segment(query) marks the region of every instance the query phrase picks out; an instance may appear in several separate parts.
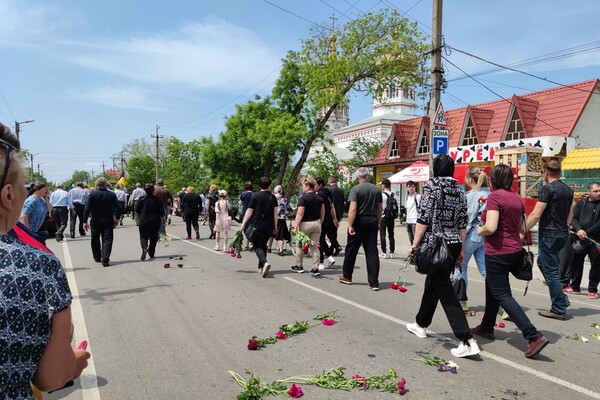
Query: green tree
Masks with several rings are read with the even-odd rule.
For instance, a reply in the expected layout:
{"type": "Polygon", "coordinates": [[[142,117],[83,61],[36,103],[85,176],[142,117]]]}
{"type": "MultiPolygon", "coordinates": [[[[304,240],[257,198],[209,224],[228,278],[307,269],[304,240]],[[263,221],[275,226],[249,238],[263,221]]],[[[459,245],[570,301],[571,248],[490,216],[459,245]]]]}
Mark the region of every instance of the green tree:
{"type": "Polygon", "coordinates": [[[90,178],[90,173],[87,171],[79,170],[75,170],[72,175],[68,183],[72,181],[74,181],[76,185],[79,182],[90,182],[91,176],[90,178]]]}
{"type": "Polygon", "coordinates": [[[344,163],[350,172],[354,172],[358,168],[372,161],[377,155],[381,149],[381,144],[378,140],[366,138],[358,138],[351,141],[347,148],[355,155],[349,160],[345,160],[344,163]]]}
{"type": "Polygon", "coordinates": [[[203,166],[202,159],[203,150],[202,152],[203,143],[199,140],[194,140],[188,143],[183,142],[176,138],[170,137],[166,142],[166,148],[161,176],[164,180],[166,185],[172,190],[178,190],[182,187],[186,187],[190,185],[194,186],[198,189],[204,188],[208,185],[209,175],[207,168],[203,166]]]}
{"type": "Polygon", "coordinates": [[[308,175],[315,177],[319,176],[326,180],[330,176],[334,176],[339,182],[343,181],[343,174],[340,173],[340,163],[336,155],[328,148],[323,148],[308,160],[306,164],[308,167],[307,171],[308,175]]]}
{"type": "Polygon", "coordinates": [[[136,183],[140,183],[143,185],[149,182],[154,182],[155,178],[155,166],[154,159],[149,155],[138,157],[130,158],[128,162],[128,187],[133,187],[136,183]]]}
{"type": "Polygon", "coordinates": [[[128,159],[138,157],[151,156],[155,155],[155,149],[149,141],[144,138],[137,138],[123,146],[121,151],[125,159],[128,159]]]}
{"type": "Polygon", "coordinates": [[[290,51],[284,60],[282,71],[273,91],[273,96],[280,106],[294,115],[298,123],[304,125],[306,134],[302,136],[297,144],[301,149],[298,159],[292,170],[286,189],[288,197],[293,191],[298,177],[314,143],[324,139],[327,121],[338,107],[347,105],[347,96],[352,90],[380,96],[384,86],[393,81],[399,87],[423,87],[427,78],[426,63],[427,47],[416,25],[394,12],[382,10],[374,13],[368,13],[344,25],[329,29],[323,26],[312,28],[310,37],[304,41],[300,51],[290,51]]]}
{"type": "Polygon", "coordinates": [[[269,97],[262,99],[257,96],[252,100],[243,105],[236,106],[236,111],[226,122],[226,129],[215,142],[209,138],[205,142],[203,159],[207,168],[212,172],[212,180],[219,185],[234,191],[240,190],[245,181],[255,182],[262,176],[277,176],[276,183],[282,182],[291,156],[297,149],[298,136],[302,134],[303,126],[297,124],[297,118],[276,106],[269,97]]]}

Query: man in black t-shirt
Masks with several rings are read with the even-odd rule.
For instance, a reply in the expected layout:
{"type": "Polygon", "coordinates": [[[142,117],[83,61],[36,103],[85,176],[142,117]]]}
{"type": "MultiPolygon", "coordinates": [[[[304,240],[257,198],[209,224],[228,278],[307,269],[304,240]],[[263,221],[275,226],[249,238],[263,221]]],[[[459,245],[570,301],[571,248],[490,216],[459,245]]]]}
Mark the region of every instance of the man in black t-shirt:
{"type": "Polygon", "coordinates": [[[550,160],[544,164],[543,177],[546,183],[540,190],[537,204],[527,219],[526,227],[528,231],[539,222],[539,252],[537,262],[547,284],[551,299],[551,310],[537,312],[541,316],[561,320],[566,320],[566,310],[569,303],[567,295],[563,292],[560,277],[560,263],[559,254],[568,239],[568,227],[571,223],[573,199],[573,190],[560,180],[561,164],[556,160],[550,160]]]}
{"type": "Polygon", "coordinates": [[[242,222],[241,228],[243,232],[249,223],[257,229],[256,237],[253,242],[254,249],[259,261],[258,264],[258,271],[263,278],[267,277],[271,266],[267,261],[267,252],[266,248],[269,237],[275,234],[277,227],[277,216],[278,206],[276,197],[270,191],[271,180],[267,177],[262,177],[259,181],[260,192],[256,192],[252,194],[250,201],[242,222]]]}

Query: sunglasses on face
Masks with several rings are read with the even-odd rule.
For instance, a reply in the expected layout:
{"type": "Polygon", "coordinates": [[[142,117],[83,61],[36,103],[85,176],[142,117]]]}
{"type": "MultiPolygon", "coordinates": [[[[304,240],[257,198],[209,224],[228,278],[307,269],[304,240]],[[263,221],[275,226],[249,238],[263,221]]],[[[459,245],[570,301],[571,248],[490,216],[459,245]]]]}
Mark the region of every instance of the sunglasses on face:
{"type": "Polygon", "coordinates": [[[8,142],[2,139],[0,139],[0,146],[4,147],[5,151],[5,164],[3,173],[0,183],[0,191],[5,185],[7,176],[10,166],[12,159],[12,152],[17,149],[14,146],[8,142]]]}

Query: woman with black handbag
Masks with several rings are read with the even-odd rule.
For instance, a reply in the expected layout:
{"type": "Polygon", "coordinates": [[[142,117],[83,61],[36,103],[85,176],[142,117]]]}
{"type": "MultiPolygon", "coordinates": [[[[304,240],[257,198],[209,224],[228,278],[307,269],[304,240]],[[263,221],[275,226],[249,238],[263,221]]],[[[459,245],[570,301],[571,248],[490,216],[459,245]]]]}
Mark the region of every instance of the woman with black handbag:
{"type": "MultiPolygon", "coordinates": [[[[456,265],[460,265],[464,257],[462,245],[466,234],[466,226],[468,222],[466,196],[459,187],[457,181],[452,178],[454,173],[454,162],[450,156],[443,154],[435,158],[433,165],[434,179],[424,184],[422,192],[414,240],[409,252],[409,257],[427,250],[429,244],[437,242],[450,253],[434,265],[438,268],[429,268],[425,282],[424,291],[419,311],[416,316],[416,322],[407,324],[408,330],[420,338],[427,338],[426,328],[430,325],[439,300],[443,307],[454,334],[461,342],[457,348],[451,349],[451,353],[457,357],[473,356],[481,352],[474,339],[463,311],[453,289],[450,275],[456,265]]],[[[423,272],[427,267],[427,260],[416,260],[423,272]]],[[[433,267],[434,263],[430,262],[429,267],[433,267]]]]}
{"type": "Polygon", "coordinates": [[[511,190],[514,178],[511,168],[501,163],[490,170],[490,182],[492,191],[487,200],[486,209],[482,215],[484,225],[476,228],[478,235],[485,236],[486,294],[486,302],[485,311],[481,324],[472,329],[473,333],[491,340],[495,340],[494,333],[495,322],[500,305],[529,342],[528,349],[524,352],[525,357],[530,358],[540,353],[549,342],[533,325],[523,310],[513,297],[510,288],[509,274],[515,265],[521,265],[523,254],[521,235],[525,233],[525,210],[521,197],[511,190]]]}

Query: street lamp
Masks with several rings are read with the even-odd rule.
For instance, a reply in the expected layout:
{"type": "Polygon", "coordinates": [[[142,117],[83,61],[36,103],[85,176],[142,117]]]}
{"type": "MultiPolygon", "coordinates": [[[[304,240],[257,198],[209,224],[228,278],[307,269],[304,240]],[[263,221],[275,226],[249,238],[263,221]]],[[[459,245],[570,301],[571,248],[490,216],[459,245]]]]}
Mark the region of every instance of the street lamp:
{"type": "Polygon", "coordinates": [[[20,125],[22,124],[31,123],[35,121],[32,119],[30,120],[28,120],[20,122],[15,121],[15,133],[17,137],[18,139],[19,137],[20,129],[20,125]]]}

